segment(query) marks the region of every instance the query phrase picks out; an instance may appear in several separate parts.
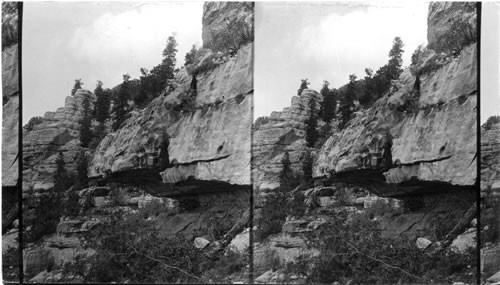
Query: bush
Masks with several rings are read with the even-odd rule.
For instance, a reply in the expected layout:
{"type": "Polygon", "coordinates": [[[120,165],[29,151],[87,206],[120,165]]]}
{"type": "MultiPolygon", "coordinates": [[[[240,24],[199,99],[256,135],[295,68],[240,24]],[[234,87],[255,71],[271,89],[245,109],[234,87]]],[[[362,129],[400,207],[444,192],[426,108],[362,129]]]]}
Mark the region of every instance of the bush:
{"type": "Polygon", "coordinates": [[[62,197],[60,193],[50,192],[46,194],[42,194],[39,198],[33,197],[31,201],[33,207],[28,207],[27,203],[23,203],[24,210],[23,211],[23,241],[27,243],[38,241],[44,235],[55,233],[60,218],[63,213],[61,210],[62,197]]]}
{"type": "Polygon", "coordinates": [[[254,129],[258,129],[261,125],[267,124],[270,120],[271,119],[267,116],[261,116],[263,117],[258,117],[253,124],[253,127],[254,129]]]}
{"type": "Polygon", "coordinates": [[[227,28],[222,31],[216,35],[216,39],[213,40],[214,43],[218,43],[222,46],[213,47],[212,50],[222,50],[232,55],[236,54],[240,47],[248,43],[253,42],[254,36],[252,27],[243,21],[239,20],[235,17],[227,24],[227,28]]]}
{"type": "Polygon", "coordinates": [[[26,125],[23,127],[28,131],[29,131],[33,130],[34,126],[35,126],[43,122],[43,118],[39,116],[37,116],[30,118],[30,119],[26,125]]]}
{"type": "Polygon", "coordinates": [[[345,212],[339,212],[336,216],[332,216],[330,221],[318,231],[314,233],[313,242],[315,248],[319,249],[319,256],[312,258],[301,257],[297,262],[287,266],[289,272],[303,276],[311,283],[331,283],[335,282],[361,284],[388,284],[441,282],[448,283],[458,278],[462,281],[473,282],[475,270],[475,252],[471,251],[464,254],[458,254],[448,250],[440,252],[432,256],[428,256],[415,246],[414,242],[403,239],[390,239],[381,237],[381,231],[378,224],[370,219],[364,214],[355,214],[348,219],[349,215],[345,212]]]}
{"type": "MultiPolygon", "coordinates": [[[[454,21],[450,28],[448,32],[443,34],[438,38],[436,42],[429,46],[437,52],[443,52],[457,56],[463,48],[477,41],[477,31],[474,30],[472,25],[468,22],[462,21],[454,21]]],[[[475,10],[473,2],[470,9],[475,10]]]]}
{"type": "Polygon", "coordinates": [[[489,130],[495,125],[500,123],[500,116],[492,116],[487,119],[487,120],[483,125],[483,126],[485,130],[489,130]]]}
{"type": "Polygon", "coordinates": [[[199,282],[202,274],[208,267],[209,261],[191,242],[180,237],[168,238],[160,236],[158,230],[147,221],[139,214],[124,214],[116,211],[110,218],[109,223],[99,227],[93,232],[89,242],[96,249],[97,254],[72,266],[65,266],[65,276],[77,275],[85,282],[148,283],[184,283],[199,282]]]}
{"type": "Polygon", "coordinates": [[[210,283],[215,281],[223,283],[231,283],[230,280],[225,280],[230,275],[239,272],[246,267],[249,263],[249,259],[247,254],[242,254],[236,253],[232,251],[228,251],[225,255],[221,256],[221,258],[215,262],[213,268],[207,271],[203,276],[204,281],[210,283]]]}
{"type": "Polygon", "coordinates": [[[304,202],[304,194],[300,191],[289,191],[289,188],[281,186],[273,193],[268,198],[267,196],[257,221],[258,228],[255,232],[255,239],[258,241],[264,240],[268,236],[281,232],[287,216],[293,217],[302,216],[306,210],[306,206],[304,202]]]}
{"type": "Polygon", "coordinates": [[[2,276],[4,281],[12,281],[19,282],[20,275],[19,258],[19,249],[16,247],[12,247],[2,253],[2,264],[3,276],[2,276]]]}

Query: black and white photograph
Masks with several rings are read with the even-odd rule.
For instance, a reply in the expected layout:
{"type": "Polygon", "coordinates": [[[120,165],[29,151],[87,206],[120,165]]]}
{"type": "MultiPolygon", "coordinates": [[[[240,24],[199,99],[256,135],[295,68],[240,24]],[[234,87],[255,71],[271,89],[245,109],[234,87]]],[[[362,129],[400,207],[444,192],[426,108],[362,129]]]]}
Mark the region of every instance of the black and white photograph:
{"type": "Polygon", "coordinates": [[[249,276],[250,160],[253,82],[253,4],[241,2],[180,2],[126,3],[96,2],[79,3],[61,2],[34,2],[23,4],[23,75],[22,200],[23,276],[25,282],[100,283],[249,283],[249,276]]]}
{"type": "Polygon", "coordinates": [[[235,1],[145,1],[44,1],[2,2],[2,282],[8,284],[383,284],[500,284],[500,2],[358,1],[235,1]]]}
{"type": "Polygon", "coordinates": [[[255,3],[255,93],[252,159],[252,173],[255,198],[253,268],[256,283],[364,284],[471,284],[476,281],[477,259],[476,233],[477,153],[478,32],[476,3],[417,2],[413,3],[255,3]]]}
{"type": "Polygon", "coordinates": [[[481,281],[486,284],[496,283],[500,282],[500,174],[500,67],[498,63],[500,52],[500,37],[490,36],[500,34],[500,3],[482,3],[483,9],[482,31],[488,30],[488,33],[484,32],[481,38],[481,79],[480,134],[480,152],[481,156],[480,173],[480,191],[481,197],[480,220],[480,242],[479,247],[481,251],[480,258],[480,265],[481,281]]]}

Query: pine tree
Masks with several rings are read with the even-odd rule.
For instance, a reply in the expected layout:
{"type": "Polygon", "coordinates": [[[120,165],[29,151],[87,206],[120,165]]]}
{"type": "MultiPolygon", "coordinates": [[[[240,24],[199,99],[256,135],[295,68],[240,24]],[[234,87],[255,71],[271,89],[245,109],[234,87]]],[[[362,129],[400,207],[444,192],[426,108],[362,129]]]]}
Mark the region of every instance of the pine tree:
{"type": "Polygon", "coordinates": [[[400,37],[396,37],[393,42],[393,45],[389,53],[389,61],[387,65],[388,66],[387,70],[387,74],[389,82],[390,84],[390,80],[393,80],[398,79],[403,70],[402,67],[402,55],[404,51],[403,48],[404,45],[400,37]]]}
{"type": "Polygon", "coordinates": [[[304,156],[302,171],[303,169],[303,182],[305,186],[307,186],[311,185],[313,179],[312,178],[312,171],[313,161],[311,153],[311,151],[307,151],[305,154],[305,158],[304,156]]]}
{"type": "Polygon", "coordinates": [[[320,92],[320,93],[323,97],[323,101],[320,108],[320,113],[321,119],[325,122],[329,123],[335,116],[337,104],[336,94],[336,90],[334,89],[329,89],[329,82],[325,80],[323,84],[323,86],[320,92]]]}
{"type": "Polygon", "coordinates": [[[300,96],[303,90],[307,89],[310,83],[309,84],[308,79],[302,79],[301,82],[300,86],[297,92],[297,96],[298,95],[300,96]]]}
{"type": "Polygon", "coordinates": [[[329,85],[330,83],[328,81],[324,80],[323,83],[322,89],[320,90],[320,94],[324,97],[328,94],[329,90],[329,85]]]}
{"type": "Polygon", "coordinates": [[[281,188],[291,190],[292,187],[295,186],[295,181],[294,173],[291,167],[291,164],[288,151],[285,151],[285,152],[281,161],[282,166],[282,170],[279,177],[280,181],[280,186],[281,188]]]}
{"type": "Polygon", "coordinates": [[[82,79],[75,79],[75,81],[74,86],[71,92],[71,95],[74,96],[77,90],[81,89],[83,84],[82,79]]]}
{"type": "Polygon", "coordinates": [[[169,79],[173,79],[175,70],[176,63],[177,43],[174,36],[169,36],[168,40],[167,41],[167,45],[163,52],[162,69],[162,75],[165,79],[165,83],[169,79]]]}
{"type": "Polygon", "coordinates": [[[184,66],[186,66],[190,64],[194,63],[196,56],[197,48],[196,50],[196,45],[193,45],[191,49],[188,53],[186,53],[185,57],[185,61],[184,66]]]}
{"type": "Polygon", "coordinates": [[[97,84],[94,93],[96,95],[97,99],[95,109],[95,117],[98,122],[102,123],[106,121],[109,117],[110,100],[111,92],[109,88],[105,90],[102,88],[103,84],[101,81],[97,81],[97,84]]]}
{"type": "Polygon", "coordinates": [[[150,70],[143,68],[140,69],[141,74],[140,79],[140,91],[138,95],[132,98],[137,106],[143,106],[164,91],[166,87],[170,88],[173,86],[167,86],[169,81],[174,78],[175,72],[177,47],[177,43],[174,36],[170,36],[167,41],[167,44],[162,54],[163,58],[161,63],[150,70]]]}
{"type": "Polygon", "coordinates": [[[316,104],[315,100],[311,98],[309,101],[309,117],[306,121],[306,138],[307,146],[310,147],[314,147],[314,145],[318,139],[317,124],[316,108],[316,104]]]}
{"type": "Polygon", "coordinates": [[[342,97],[341,102],[339,109],[339,111],[341,114],[341,118],[339,126],[340,130],[344,129],[347,124],[352,117],[353,111],[354,110],[355,86],[356,76],[353,74],[349,76],[350,80],[344,93],[342,97]]]}
{"type": "Polygon", "coordinates": [[[124,121],[125,121],[128,110],[128,102],[130,95],[130,75],[126,74],[123,77],[123,82],[120,87],[118,92],[115,97],[113,110],[114,114],[114,118],[115,120],[113,124],[113,130],[117,130],[124,121]]]}
{"type": "Polygon", "coordinates": [[[56,172],[54,175],[54,192],[59,193],[65,191],[69,183],[69,176],[65,167],[64,155],[60,151],[56,160],[56,172]]]}
{"type": "Polygon", "coordinates": [[[77,174],[75,184],[75,189],[77,190],[82,189],[88,186],[88,161],[85,150],[81,150],[79,154],[79,158],[78,159],[76,168],[77,170],[77,174]]]}
{"type": "Polygon", "coordinates": [[[82,147],[88,147],[90,142],[92,140],[93,134],[92,136],[91,123],[92,117],[91,115],[90,102],[88,98],[89,97],[85,97],[83,101],[83,117],[81,121],[80,122],[80,139],[82,147]]]}
{"type": "Polygon", "coordinates": [[[389,59],[388,63],[378,69],[374,75],[372,69],[365,69],[366,75],[364,79],[365,83],[365,89],[360,98],[360,102],[363,106],[367,107],[377,100],[390,88],[392,80],[398,79],[403,70],[402,66],[403,42],[399,37],[396,37],[393,42],[393,46],[389,52],[389,59]]]}

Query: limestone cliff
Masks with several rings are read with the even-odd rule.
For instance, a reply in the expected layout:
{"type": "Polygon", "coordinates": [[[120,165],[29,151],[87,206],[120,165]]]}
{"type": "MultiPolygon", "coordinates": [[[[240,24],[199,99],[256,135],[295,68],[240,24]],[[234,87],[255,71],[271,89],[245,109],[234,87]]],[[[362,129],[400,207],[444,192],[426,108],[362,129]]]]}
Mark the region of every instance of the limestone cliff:
{"type": "Polygon", "coordinates": [[[2,21],[2,84],[3,104],[2,127],[2,186],[16,186],[18,179],[18,145],[19,103],[19,76],[18,47],[17,7],[17,3],[2,3],[2,10],[3,14],[2,21]]]}
{"type": "MultiPolygon", "coordinates": [[[[89,168],[89,177],[96,179],[117,179],[121,176],[135,177],[139,179],[147,172],[150,178],[147,182],[150,186],[156,183],[154,192],[169,195],[224,190],[220,183],[228,185],[250,185],[250,149],[252,98],[253,92],[253,45],[249,43],[240,47],[234,55],[222,55],[206,49],[200,51],[197,56],[197,65],[181,69],[176,76],[174,90],[153,100],[147,107],[132,114],[119,130],[106,136],[98,146],[89,168]],[[166,156],[160,148],[168,144],[168,163],[160,165],[160,156],[166,156]],[[211,183],[213,187],[203,187],[211,183]],[[180,184],[187,187],[181,190],[180,184]]],[[[213,13],[222,13],[228,8],[226,17],[239,17],[246,9],[235,11],[242,3],[207,3],[205,7],[203,23],[207,25],[213,25],[213,13]]],[[[203,46],[213,46],[217,40],[211,37],[203,46]]]]}
{"type": "MultiPolygon", "coordinates": [[[[431,185],[446,185],[473,186],[476,182],[476,131],[477,71],[477,53],[476,44],[465,47],[457,57],[440,57],[429,49],[416,64],[404,72],[388,93],[370,108],[358,114],[340,133],[333,136],[323,145],[314,164],[314,176],[318,178],[323,177],[347,179],[370,175],[370,183],[380,187],[374,189],[377,194],[387,196],[397,196],[421,193],[425,191],[439,191],[431,185]]],[[[436,28],[430,25],[429,34],[436,33],[436,28]]],[[[452,5],[444,8],[455,11],[456,6],[452,5]]]]}
{"type": "Polygon", "coordinates": [[[32,130],[27,131],[23,130],[23,191],[31,189],[35,191],[46,191],[53,187],[53,177],[56,170],[56,166],[55,162],[59,152],[63,153],[68,171],[74,171],[76,166],[76,159],[78,154],[81,149],[79,137],[79,132],[80,122],[83,117],[83,102],[85,98],[89,99],[91,110],[97,97],[88,90],[79,89],[73,96],[66,97],[64,107],[58,108],[56,112],[46,112],[42,119],[41,123],[35,125],[32,130]]]}

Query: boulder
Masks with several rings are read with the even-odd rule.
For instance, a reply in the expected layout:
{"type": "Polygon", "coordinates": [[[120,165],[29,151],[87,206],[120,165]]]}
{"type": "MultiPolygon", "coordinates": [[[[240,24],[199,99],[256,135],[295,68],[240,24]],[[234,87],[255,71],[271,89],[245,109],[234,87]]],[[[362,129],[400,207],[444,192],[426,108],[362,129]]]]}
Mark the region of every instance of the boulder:
{"type": "Polygon", "coordinates": [[[201,250],[208,246],[210,243],[211,242],[202,237],[196,237],[194,241],[194,246],[199,249],[201,250]]]}
{"type": "Polygon", "coordinates": [[[453,250],[459,253],[464,253],[469,249],[475,249],[477,246],[476,236],[477,234],[477,229],[475,228],[471,228],[462,234],[458,235],[453,241],[451,245],[452,250],[453,250]]]}
{"type": "Polygon", "coordinates": [[[317,229],[321,226],[327,222],[327,220],[323,218],[319,217],[305,217],[301,219],[295,219],[287,218],[282,228],[282,232],[291,234],[300,233],[311,232],[317,229]]]}
{"type": "Polygon", "coordinates": [[[57,248],[61,249],[68,248],[76,248],[80,246],[80,242],[79,238],[72,236],[74,237],[66,237],[57,235],[55,236],[50,237],[44,241],[47,247],[57,248]]]}
{"type": "Polygon", "coordinates": [[[50,251],[43,248],[39,249],[27,250],[23,251],[23,274],[30,275],[38,273],[47,269],[53,264],[53,260],[51,258],[50,251]]]}
{"type": "Polygon", "coordinates": [[[263,273],[276,267],[279,263],[277,255],[275,251],[270,248],[269,244],[258,244],[254,244],[253,266],[254,270],[254,274],[257,276],[263,273]]]}
{"type": "Polygon", "coordinates": [[[490,283],[496,283],[500,282],[500,271],[498,271],[498,272],[488,278],[486,281],[490,283]]]}
{"type": "Polygon", "coordinates": [[[58,270],[50,271],[44,270],[36,275],[36,276],[30,279],[29,282],[38,283],[45,283],[60,282],[63,276],[62,271],[63,270],[58,270]]]}
{"type": "Polygon", "coordinates": [[[424,250],[432,244],[432,242],[426,238],[420,237],[416,239],[416,245],[419,249],[424,250]]]}
{"type": "Polygon", "coordinates": [[[500,247],[496,246],[491,246],[493,247],[483,248],[481,250],[481,256],[480,260],[481,268],[481,272],[486,273],[493,274],[493,273],[498,271],[498,268],[500,268],[500,247]]]}
{"type": "Polygon", "coordinates": [[[243,254],[241,253],[246,253],[247,250],[249,246],[250,240],[250,228],[246,228],[244,231],[234,237],[231,241],[229,245],[229,249],[233,252],[243,254]]]}

